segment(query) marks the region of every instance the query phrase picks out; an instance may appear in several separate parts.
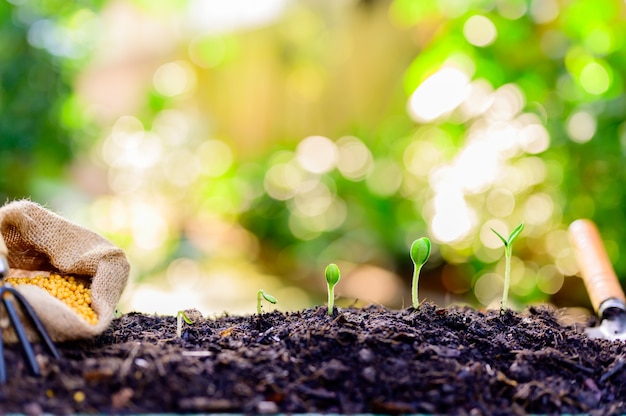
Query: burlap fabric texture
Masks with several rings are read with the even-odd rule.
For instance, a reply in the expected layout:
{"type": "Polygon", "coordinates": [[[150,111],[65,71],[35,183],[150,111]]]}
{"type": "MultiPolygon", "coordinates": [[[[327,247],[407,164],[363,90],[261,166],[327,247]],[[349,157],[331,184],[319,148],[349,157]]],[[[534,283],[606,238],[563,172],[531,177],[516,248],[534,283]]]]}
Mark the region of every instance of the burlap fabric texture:
{"type": "MultiPolygon", "coordinates": [[[[98,315],[98,322],[94,325],[88,323],[79,316],[67,305],[43,289],[32,285],[14,285],[33,307],[50,335],[55,342],[89,338],[102,333],[109,325],[113,318],[116,306],[127,283],[129,272],[129,264],[123,251],[101,236],[58,215],[31,201],[19,200],[0,207],[0,251],[6,255],[11,268],[10,277],[23,277],[52,272],[62,275],[80,276],[92,289],[92,307],[98,315]]],[[[3,331],[3,339],[8,342],[15,341],[15,334],[10,329],[3,331]]],[[[28,337],[35,339],[31,331],[28,337]]]]}

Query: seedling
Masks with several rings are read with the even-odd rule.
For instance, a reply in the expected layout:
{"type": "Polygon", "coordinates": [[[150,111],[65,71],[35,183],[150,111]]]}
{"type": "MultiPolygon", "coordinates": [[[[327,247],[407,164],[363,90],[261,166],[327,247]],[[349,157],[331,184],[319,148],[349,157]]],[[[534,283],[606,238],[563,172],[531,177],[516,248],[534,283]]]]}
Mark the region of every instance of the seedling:
{"type": "Polygon", "coordinates": [[[505,314],[508,297],[508,293],[510,284],[510,273],[511,265],[512,249],[512,245],[514,241],[520,234],[524,227],[524,223],[522,221],[509,235],[507,240],[500,234],[492,228],[491,229],[500,239],[503,243],[505,248],[505,270],[504,283],[503,296],[501,306],[501,314],[505,314]]]}
{"type": "Polygon", "coordinates": [[[177,312],[177,327],[176,334],[177,338],[181,338],[182,334],[182,329],[183,321],[189,325],[193,323],[183,310],[181,310],[177,312]]]}
{"type": "Polygon", "coordinates": [[[257,293],[257,312],[260,316],[262,313],[262,306],[261,302],[263,298],[264,299],[268,302],[275,304],[277,303],[277,299],[273,296],[267,293],[263,290],[259,289],[257,293]]]}
{"type": "Polygon", "coordinates": [[[414,241],[411,246],[410,253],[411,258],[414,264],[414,269],[412,283],[412,300],[413,308],[417,309],[419,307],[418,292],[418,281],[420,272],[422,267],[427,261],[430,255],[431,247],[431,242],[427,237],[423,237],[414,241]]]}
{"type": "Polygon", "coordinates": [[[332,315],[334,306],[334,288],[340,279],[340,270],[336,264],[331,263],[326,267],[325,272],[325,276],[327,284],[328,292],[328,315],[332,315]]]}

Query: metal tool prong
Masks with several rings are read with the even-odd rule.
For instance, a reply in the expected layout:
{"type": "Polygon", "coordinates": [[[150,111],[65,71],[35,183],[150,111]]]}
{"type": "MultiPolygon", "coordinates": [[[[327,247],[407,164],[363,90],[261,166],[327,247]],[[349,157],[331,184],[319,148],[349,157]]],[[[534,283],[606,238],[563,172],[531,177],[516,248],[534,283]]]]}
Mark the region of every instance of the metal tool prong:
{"type": "Polygon", "coordinates": [[[600,325],[592,328],[586,328],[585,333],[592,338],[601,338],[613,340],[626,340],[626,305],[622,299],[611,298],[603,302],[598,309],[598,313],[602,320],[601,321],[600,325]]]}
{"type": "MultiPolygon", "coordinates": [[[[23,316],[27,317],[32,327],[38,335],[50,355],[57,359],[61,357],[45,328],[37,316],[35,311],[22,294],[9,284],[2,284],[0,287],[0,303],[3,305],[8,316],[10,325],[12,325],[18,339],[24,359],[31,375],[40,376],[40,369],[32,346],[29,341],[23,324],[14,305],[13,300],[20,306],[23,316]]],[[[2,329],[0,326],[0,383],[4,384],[7,380],[7,376],[6,365],[4,357],[4,347],[2,335],[2,329]]],[[[0,276],[3,278],[8,275],[9,269],[8,261],[4,255],[0,255],[0,276]]]]}

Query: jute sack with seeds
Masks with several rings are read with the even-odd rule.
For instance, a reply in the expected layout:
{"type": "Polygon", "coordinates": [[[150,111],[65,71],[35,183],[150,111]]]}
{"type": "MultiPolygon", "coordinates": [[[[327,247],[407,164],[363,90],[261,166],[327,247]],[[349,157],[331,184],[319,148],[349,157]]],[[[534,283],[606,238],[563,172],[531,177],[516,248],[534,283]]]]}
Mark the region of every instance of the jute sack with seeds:
{"type": "MultiPolygon", "coordinates": [[[[0,253],[7,257],[10,268],[9,276],[1,282],[12,284],[29,301],[51,337],[56,342],[87,338],[100,334],[107,328],[113,318],[116,306],[128,280],[129,264],[123,251],[101,236],[85,228],[75,224],[31,201],[19,200],[0,207],[0,253]]],[[[3,334],[3,340],[10,342],[17,339],[9,327],[3,334]]],[[[29,338],[36,338],[31,331],[29,338]]]]}

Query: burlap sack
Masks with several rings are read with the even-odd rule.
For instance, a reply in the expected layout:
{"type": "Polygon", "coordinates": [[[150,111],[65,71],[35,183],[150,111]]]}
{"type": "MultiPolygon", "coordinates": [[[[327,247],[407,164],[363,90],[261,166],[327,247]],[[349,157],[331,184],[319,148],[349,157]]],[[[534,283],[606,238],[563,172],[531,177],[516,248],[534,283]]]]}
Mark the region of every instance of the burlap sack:
{"type": "MultiPolygon", "coordinates": [[[[0,251],[6,255],[11,269],[10,277],[20,277],[35,274],[39,271],[78,276],[84,279],[90,285],[92,293],[92,307],[98,315],[98,322],[94,325],[88,323],[79,316],[67,305],[43,289],[32,285],[13,285],[24,296],[34,308],[53,341],[58,342],[92,337],[104,331],[113,319],[116,305],[128,280],[129,264],[123,251],[101,236],[85,228],[75,224],[31,201],[23,200],[9,203],[0,208],[0,251]]],[[[13,331],[3,331],[3,339],[9,342],[16,339],[13,331]]],[[[29,337],[34,338],[30,332],[29,337]]]]}

